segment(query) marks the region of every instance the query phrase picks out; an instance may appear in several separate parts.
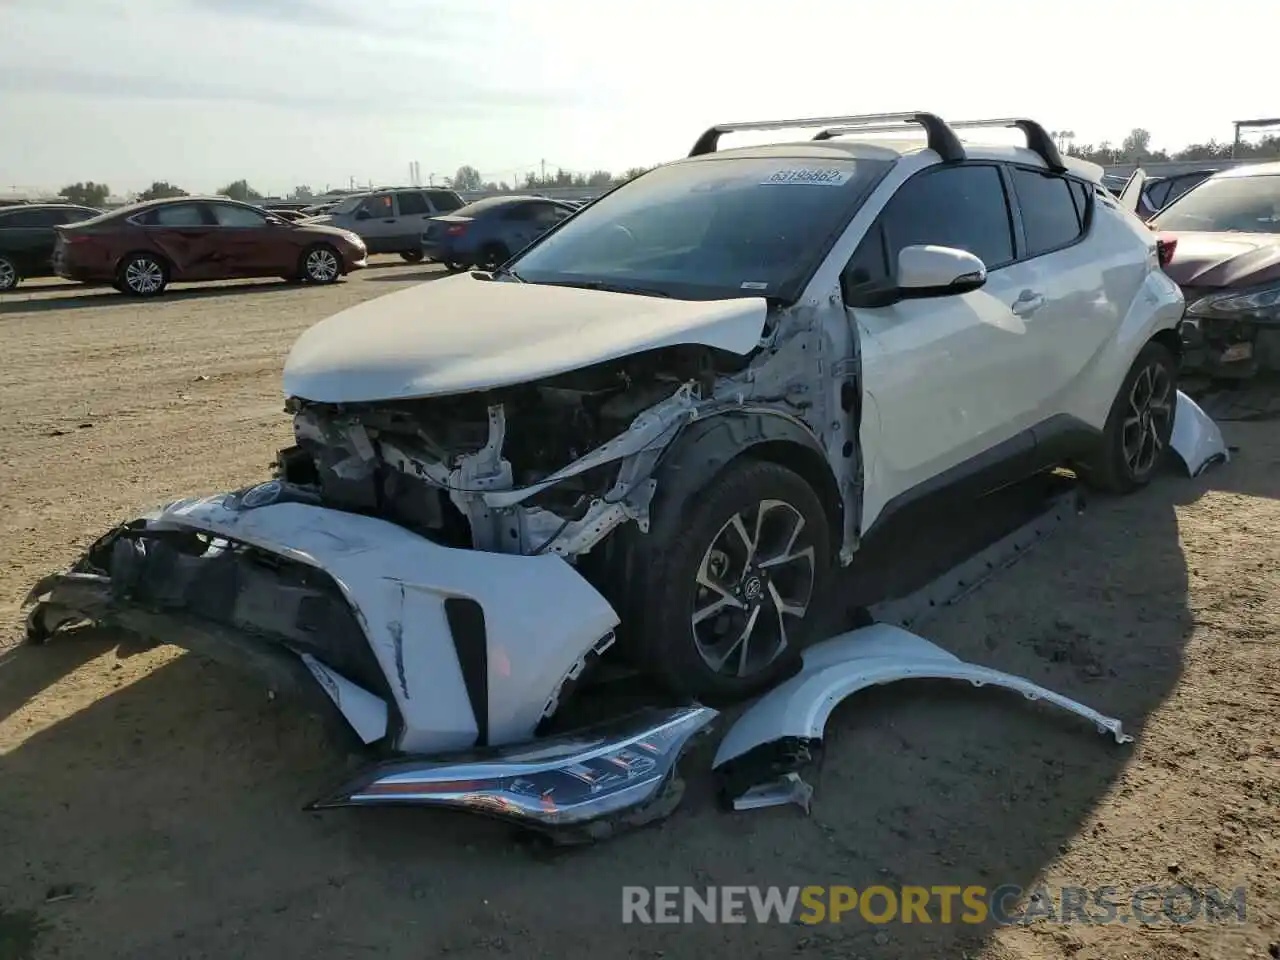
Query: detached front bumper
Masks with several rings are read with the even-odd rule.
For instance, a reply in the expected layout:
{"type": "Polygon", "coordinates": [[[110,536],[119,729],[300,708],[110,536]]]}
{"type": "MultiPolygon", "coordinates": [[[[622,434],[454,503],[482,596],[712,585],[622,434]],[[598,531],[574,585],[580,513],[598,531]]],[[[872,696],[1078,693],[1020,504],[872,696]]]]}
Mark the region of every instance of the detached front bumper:
{"type": "Polygon", "coordinates": [[[86,619],[114,625],[267,675],[275,688],[327,699],[365,743],[381,742],[395,752],[420,755],[529,741],[542,719],[554,712],[564,681],[578,674],[587,655],[608,645],[619,619],[608,602],[559,556],[517,556],[443,547],[392,523],[319,506],[305,492],[274,481],[244,491],[175,503],[107,533],[70,571],[41,580],[30,594],[29,638],[39,641],[63,623],[86,619]]]}

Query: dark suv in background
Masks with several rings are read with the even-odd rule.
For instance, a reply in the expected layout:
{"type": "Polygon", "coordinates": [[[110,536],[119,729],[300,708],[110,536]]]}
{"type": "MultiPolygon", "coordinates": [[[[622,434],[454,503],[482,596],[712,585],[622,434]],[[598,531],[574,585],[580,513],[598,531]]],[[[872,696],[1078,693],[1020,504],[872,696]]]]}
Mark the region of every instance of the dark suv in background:
{"type": "Polygon", "coordinates": [[[54,276],[52,257],[57,239],[55,227],[83,221],[100,215],[101,211],[92,208],[68,204],[21,204],[0,207],[0,292],[11,290],[24,278],[54,276]]]}

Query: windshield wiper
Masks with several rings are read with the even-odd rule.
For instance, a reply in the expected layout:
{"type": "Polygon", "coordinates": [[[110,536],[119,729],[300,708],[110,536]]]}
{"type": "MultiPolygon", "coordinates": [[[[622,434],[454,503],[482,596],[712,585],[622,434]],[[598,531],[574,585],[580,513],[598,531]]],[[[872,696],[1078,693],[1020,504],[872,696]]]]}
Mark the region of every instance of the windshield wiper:
{"type": "Polygon", "coordinates": [[[595,280],[585,280],[583,281],[548,281],[547,285],[562,286],[627,294],[667,298],[671,298],[671,294],[667,292],[656,288],[595,280]]]}

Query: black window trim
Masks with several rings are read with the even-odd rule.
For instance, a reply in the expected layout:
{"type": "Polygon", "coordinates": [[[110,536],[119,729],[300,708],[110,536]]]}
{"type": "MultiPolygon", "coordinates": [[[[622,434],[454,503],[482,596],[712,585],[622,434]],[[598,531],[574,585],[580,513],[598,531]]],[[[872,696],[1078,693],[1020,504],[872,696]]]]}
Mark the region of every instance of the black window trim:
{"type": "Polygon", "coordinates": [[[1027,262],[1043,256],[1069,249],[1085,241],[1091,235],[1094,219],[1094,202],[1089,202],[1085,214],[1085,219],[1078,234],[1072,241],[1037,253],[1033,255],[1028,252],[1020,203],[1013,181],[1012,170],[1019,169],[1068,181],[1068,189],[1072,180],[1082,183],[1086,187],[1086,196],[1091,196],[1094,192],[1087,188],[1095,185],[1081,177],[1075,176],[1069,173],[1056,173],[1045,168],[1027,164],[1003,162],[1006,191],[1016,223],[1016,233],[1018,238],[1016,263],[1027,262]]]}
{"type": "Polygon", "coordinates": [[[1025,242],[1021,236],[1021,224],[1014,208],[1011,193],[1011,183],[1002,163],[998,161],[975,159],[954,163],[940,163],[931,165],[911,175],[895,189],[855,247],[848,261],[841,270],[842,277],[862,245],[874,234],[878,233],[881,251],[888,281],[893,283],[896,272],[896,263],[891,262],[889,237],[885,227],[886,217],[895,198],[910,184],[920,179],[944,171],[967,167],[982,167],[995,168],[1004,196],[1013,258],[998,264],[985,264],[988,274],[1016,263],[1025,247],[1025,242]]]}

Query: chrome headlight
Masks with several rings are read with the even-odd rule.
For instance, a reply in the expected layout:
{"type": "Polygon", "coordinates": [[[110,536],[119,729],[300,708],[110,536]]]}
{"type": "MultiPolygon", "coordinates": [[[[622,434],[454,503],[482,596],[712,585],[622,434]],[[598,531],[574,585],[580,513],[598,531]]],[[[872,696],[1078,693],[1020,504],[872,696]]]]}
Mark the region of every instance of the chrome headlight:
{"type": "Polygon", "coordinates": [[[1247,291],[1222,291],[1201,297],[1189,305],[1186,311],[1188,315],[1208,319],[1248,319],[1265,322],[1280,322],[1280,285],[1271,285],[1266,287],[1247,291]]]}

